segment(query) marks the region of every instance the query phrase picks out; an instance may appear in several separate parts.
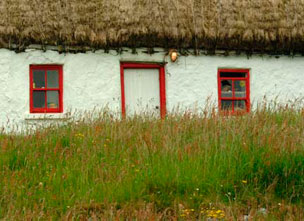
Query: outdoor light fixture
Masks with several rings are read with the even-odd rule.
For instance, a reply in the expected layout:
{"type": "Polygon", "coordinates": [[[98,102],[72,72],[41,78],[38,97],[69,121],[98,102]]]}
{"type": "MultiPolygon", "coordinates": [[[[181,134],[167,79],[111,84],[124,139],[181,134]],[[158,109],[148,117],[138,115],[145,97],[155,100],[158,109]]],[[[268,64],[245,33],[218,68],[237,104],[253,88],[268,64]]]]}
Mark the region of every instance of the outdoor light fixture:
{"type": "Polygon", "coordinates": [[[177,60],[178,56],[178,52],[174,49],[173,49],[171,50],[170,50],[169,54],[172,62],[175,62],[177,60]]]}

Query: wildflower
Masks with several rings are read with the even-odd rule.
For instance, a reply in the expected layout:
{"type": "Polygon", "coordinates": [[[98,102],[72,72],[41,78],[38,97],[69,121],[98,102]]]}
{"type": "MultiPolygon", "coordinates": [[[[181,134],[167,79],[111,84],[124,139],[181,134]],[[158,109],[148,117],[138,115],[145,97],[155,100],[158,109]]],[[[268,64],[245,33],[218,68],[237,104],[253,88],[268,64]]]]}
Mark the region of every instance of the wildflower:
{"type": "Polygon", "coordinates": [[[78,137],[83,138],[86,137],[81,133],[79,133],[74,136],[78,137]]]}
{"type": "Polygon", "coordinates": [[[214,218],[217,219],[217,218],[221,219],[225,217],[225,214],[223,210],[217,209],[216,209],[213,207],[212,209],[208,209],[206,210],[202,209],[201,211],[201,215],[202,214],[210,218],[214,218]]]}
{"type": "Polygon", "coordinates": [[[41,182],[39,182],[39,186],[42,187],[43,185],[43,183],[41,182]]]}
{"type": "Polygon", "coordinates": [[[187,216],[189,216],[191,213],[192,212],[196,211],[193,209],[185,209],[183,210],[182,211],[182,215],[187,216]]]}
{"type": "Polygon", "coordinates": [[[199,191],[199,188],[196,188],[196,191],[199,191]]]}
{"type": "Polygon", "coordinates": [[[243,185],[244,184],[247,184],[247,180],[242,180],[243,185]]]}

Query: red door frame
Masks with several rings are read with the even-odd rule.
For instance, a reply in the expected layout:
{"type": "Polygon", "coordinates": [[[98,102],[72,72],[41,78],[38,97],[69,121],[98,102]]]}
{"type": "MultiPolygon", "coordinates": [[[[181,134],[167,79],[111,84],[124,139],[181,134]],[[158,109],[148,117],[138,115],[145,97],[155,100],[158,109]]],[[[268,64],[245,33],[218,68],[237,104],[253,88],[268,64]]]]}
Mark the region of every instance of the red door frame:
{"type": "MultiPolygon", "coordinates": [[[[231,101],[240,100],[245,100],[246,104],[246,111],[249,112],[250,112],[250,69],[233,69],[221,68],[223,69],[218,69],[218,98],[219,110],[221,110],[221,101],[224,100],[233,100],[231,101]],[[234,84],[232,84],[232,86],[233,98],[222,98],[221,93],[221,80],[242,80],[246,81],[246,98],[235,98],[234,95],[234,84]],[[246,77],[233,78],[231,77],[220,77],[220,73],[223,72],[230,73],[228,72],[237,73],[245,73],[247,74],[246,77]]],[[[233,107],[232,107],[234,110],[234,102],[232,102],[233,107]]],[[[232,115],[234,111],[231,111],[232,115]]]]}
{"type": "Polygon", "coordinates": [[[159,75],[160,95],[160,114],[162,119],[165,118],[166,114],[166,92],[165,75],[165,71],[164,64],[159,64],[139,63],[132,63],[128,62],[126,63],[122,62],[120,66],[121,84],[121,96],[122,116],[124,117],[126,116],[125,97],[124,73],[125,68],[126,69],[158,69],[159,71],[159,75]]]}

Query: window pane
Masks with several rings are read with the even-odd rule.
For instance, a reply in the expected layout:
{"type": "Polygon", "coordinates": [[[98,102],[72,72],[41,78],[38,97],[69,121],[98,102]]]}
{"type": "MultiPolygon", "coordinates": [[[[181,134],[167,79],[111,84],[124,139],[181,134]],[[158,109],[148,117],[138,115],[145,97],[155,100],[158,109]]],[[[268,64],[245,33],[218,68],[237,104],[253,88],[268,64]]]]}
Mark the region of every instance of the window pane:
{"type": "Polygon", "coordinates": [[[45,71],[43,70],[33,70],[33,88],[44,88],[45,86],[45,71]]]}
{"type": "Polygon", "coordinates": [[[59,88],[59,75],[58,70],[50,70],[48,71],[47,72],[47,87],[50,88],[59,88]]]}
{"type": "Polygon", "coordinates": [[[247,73],[232,72],[221,72],[220,75],[220,77],[225,77],[234,78],[247,77],[247,73]]]}
{"type": "Polygon", "coordinates": [[[221,83],[221,96],[223,97],[227,97],[232,98],[232,80],[222,80],[221,83]]]}
{"type": "Polygon", "coordinates": [[[235,93],[235,97],[242,98],[246,97],[246,81],[234,81],[234,87],[235,93]]]}
{"type": "Polygon", "coordinates": [[[246,108],[246,101],[242,100],[238,100],[240,101],[234,101],[234,110],[237,111],[241,111],[239,110],[244,111],[246,108]]]}
{"type": "Polygon", "coordinates": [[[232,101],[230,101],[222,100],[221,103],[221,110],[227,110],[225,111],[229,110],[232,110],[232,101]]]}
{"type": "Polygon", "coordinates": [[[58,108],[59,106],[59,92],[57,91],[47,91],[47,104],[48,108],[58,108]]]}
{"type": "Polygon", "coordinates": [[[36,108],[44,108],[45,106],[45,92],[43,91],[33,91],[33,107],[36,108]]]}

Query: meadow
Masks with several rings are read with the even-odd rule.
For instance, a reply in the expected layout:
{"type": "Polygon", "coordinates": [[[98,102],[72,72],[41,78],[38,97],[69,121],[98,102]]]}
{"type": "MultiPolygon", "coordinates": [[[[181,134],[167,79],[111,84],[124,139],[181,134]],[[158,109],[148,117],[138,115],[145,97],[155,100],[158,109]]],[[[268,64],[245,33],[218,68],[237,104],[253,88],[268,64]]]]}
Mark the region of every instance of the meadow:
{"type": "Polygon", "coordinates": [[[101,112],[97,118],[84,117],[79,120],[72,121],[60,126],[52,126],[27,134],[0,134],[0,220],[95,220],[151,219],[158,220],[205,220],[209,218],[216,220],[242,220],[245,215],[258,220],[304,220],[303,204],[304,194],[304,110],[285,107],[273,109],[262,107],[250,113],[238,116],[222,116],[212,110],[194,114],[189,113],[169,115],[163,120],[142,116],[122,120],[116,119],[106,112],[101,112]]]}

